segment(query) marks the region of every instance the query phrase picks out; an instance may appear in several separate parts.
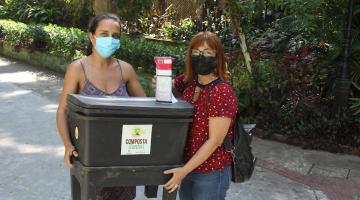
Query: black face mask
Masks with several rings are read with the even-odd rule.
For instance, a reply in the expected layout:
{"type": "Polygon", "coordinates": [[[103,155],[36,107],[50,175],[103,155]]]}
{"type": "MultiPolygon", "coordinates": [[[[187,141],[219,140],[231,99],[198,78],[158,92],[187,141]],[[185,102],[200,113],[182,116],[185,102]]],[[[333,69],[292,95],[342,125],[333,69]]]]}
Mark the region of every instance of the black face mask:
{"type": "Polygon", "coordinates": [[[191,65],[195,73],[202,75],[207,75],[215,71],[216,67],[216,62],[215,57],[209,57],[202,55],[198,55],[200,56],[191,56],[191,61],[190,59],[191,65]]]}

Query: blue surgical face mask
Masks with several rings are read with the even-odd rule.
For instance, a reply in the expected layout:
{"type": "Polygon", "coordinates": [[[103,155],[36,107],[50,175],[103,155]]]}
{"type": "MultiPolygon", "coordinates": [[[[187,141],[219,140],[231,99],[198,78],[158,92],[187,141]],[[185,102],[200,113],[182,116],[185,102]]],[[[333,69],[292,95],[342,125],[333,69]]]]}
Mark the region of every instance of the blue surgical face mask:
{"type": "Polygon", "coordinates": [[[101,57],[105,59],[113,55],[116,50],[120,48],[120,40],[112,37],[96,37],[96,43],[95,48],[97,52],[101,57]]]}

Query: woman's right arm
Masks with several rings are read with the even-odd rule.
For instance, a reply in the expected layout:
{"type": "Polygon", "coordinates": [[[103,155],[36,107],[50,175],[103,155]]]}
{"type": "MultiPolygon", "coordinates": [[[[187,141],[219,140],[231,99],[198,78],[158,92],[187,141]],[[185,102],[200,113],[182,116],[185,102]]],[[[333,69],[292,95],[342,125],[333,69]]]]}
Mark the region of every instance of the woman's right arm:
{"type": "Polygon", "coordinates": [[[72,156],[78,157],[78,155],[73,145],[70,140],[68,129],[67,118],[67,110],[66,99],[68,94],[77,93],[79,88],[79,83],[81,70],[79,64],[75,61],[68,66],[64,79],[63,88],[61,93],[58,107],[56,115],[56,119],[58,132],[61,138],[65,148],[64,158],[64,162],[69,168],[73,167],[70,160],[72,156]]]}

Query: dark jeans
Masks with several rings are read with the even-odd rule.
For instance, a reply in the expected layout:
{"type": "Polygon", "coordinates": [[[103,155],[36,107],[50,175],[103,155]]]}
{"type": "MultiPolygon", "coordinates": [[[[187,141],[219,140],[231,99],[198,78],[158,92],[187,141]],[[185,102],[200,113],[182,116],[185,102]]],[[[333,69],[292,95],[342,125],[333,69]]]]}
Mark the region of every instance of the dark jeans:
{"type": "Polygon", "coordinates": [[[182,182],[179,192],[180,200],[225,200],[226,192],[229,188],[230,184],[231,168],[226,166],[223,171],[215,171],[208,173],[203,173],[193,172],[187,175],[182,182]]]}

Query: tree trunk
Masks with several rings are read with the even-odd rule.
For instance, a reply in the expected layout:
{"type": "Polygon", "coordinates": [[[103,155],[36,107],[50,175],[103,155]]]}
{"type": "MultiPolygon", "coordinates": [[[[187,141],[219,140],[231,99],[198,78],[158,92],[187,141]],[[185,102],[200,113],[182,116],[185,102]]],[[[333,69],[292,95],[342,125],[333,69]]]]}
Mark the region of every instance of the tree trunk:
{"type": "Polygon", "coordinates": [[[245,34],[243,32],[242,28],[240,27],[238,31],[240,39],[240,44],[243,56],[244,56],[244,60],[245,60],[246,67],[251,74],[252,72],[251,61],[251,57],[247,47],[245,34]]]}
{"type": "Polygon", "coordinates": [[[347,106],[348,98],[350,91],[351,82],[349,60],[351,51],[352,29],[353,12],[354,6],[354,0],[348,0],[347,16],[346,20],[344,33],[343,52],[341,65],[339,70],[338,75],[335,81],[334,96],[335,94],[335,103],[334,101],[332,116],[341,116],[344,110],[347,106]]]}
{"type": "Polygon", "coordinates": [[[166,0],[157,0],[157,7],[159,10],[160,14],[164,14],[165,12],[166,7],[167,9],[166,4],[166,0]]]}
{"type": "Polygon", "coordinates": [[[242,17],[241,16],[241,10],[236,0],[226,0],[225,3],[225,7],[231,20],[231,22],[233,26],[234,31],[239,35],[240,39],[240,43],[241,49],[245,63],[247,70],[251,73],[252,73],[251,60],[250,54],[247,47],[246,41],[246,37],[243,31],[243,29],[241,25],[241,21],[242,17]]]}

